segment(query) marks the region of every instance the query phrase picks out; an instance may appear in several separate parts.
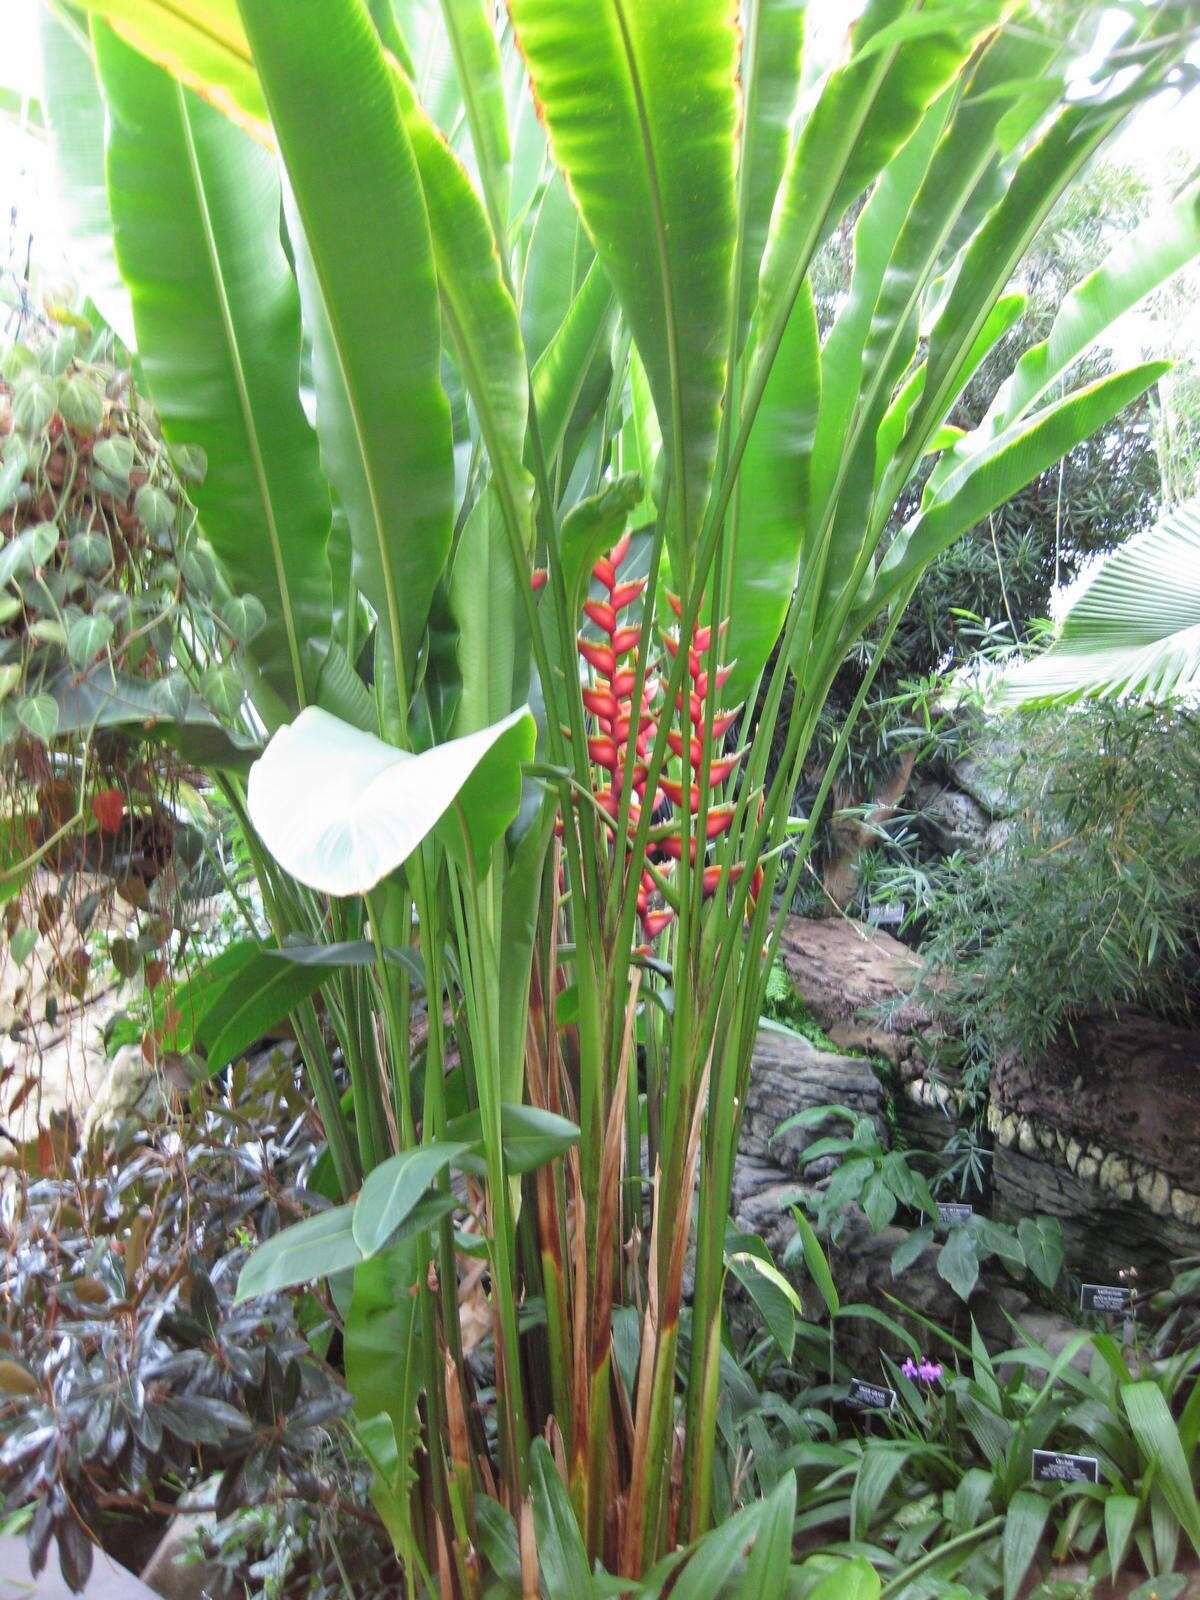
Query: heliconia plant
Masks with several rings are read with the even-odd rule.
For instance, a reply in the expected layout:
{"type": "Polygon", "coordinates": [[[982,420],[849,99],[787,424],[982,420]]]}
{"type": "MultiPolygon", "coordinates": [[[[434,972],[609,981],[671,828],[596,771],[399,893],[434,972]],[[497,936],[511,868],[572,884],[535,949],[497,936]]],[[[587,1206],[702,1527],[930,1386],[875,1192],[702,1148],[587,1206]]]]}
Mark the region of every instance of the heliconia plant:
{"type": "MultiPolygon", "coordinates": [[[[357,1433],[414,1592],[590,1594],[600,1564],[655,1594],[784,1594],[791,1570],[795,1482],[732,1516],[716,1463],[731,1176],[766,978],[850,724],[806,817],[792,803],[834,674],[864,638],[871,655],[851,721],[921,573],[954,540],[1155,384],[1164,365],[1150,362],[1077,385],[1074,365],[1117,317],[1200,249],[1196,195],[1075,291],[974,431],[950,424],[963,388],[1021,313],[1020,260],[1060,196],[1139,103],[1173,86],[1200,7],[1133,7],[1126,36],[1080,78],[1083,33],[1065,37],[1020,0],[869,0],[825,71],[803,69],[803,0],[510,0],[504,15],[483,0],[87,0],[86,15],[47,17],[47,106],[66,192],[132,315],[139,360],[168,437],[202,445],[210,465],[197,505],[209,546],[268,619],[248,653],[244,724],[264,745],[253,765],[212,770],[246,832],[271,929],[267,950],[253,930],[177,1001],[213,1068],[289,1009],[327,1135],[338,1204],[279,1234],[248,1263],[243,1295],[327,1275],[335,1282],[357,1433]],[[853,217],[849,290],[819,320],[813,265],[853,217]],[[460,1301],[478,1293],[486,1263],[489,1385],[466,1347],[460,1301]]],[[[813,1593],[830,1600],[880,1591],[862,1560],[835,1566],[813,1593]]]]}

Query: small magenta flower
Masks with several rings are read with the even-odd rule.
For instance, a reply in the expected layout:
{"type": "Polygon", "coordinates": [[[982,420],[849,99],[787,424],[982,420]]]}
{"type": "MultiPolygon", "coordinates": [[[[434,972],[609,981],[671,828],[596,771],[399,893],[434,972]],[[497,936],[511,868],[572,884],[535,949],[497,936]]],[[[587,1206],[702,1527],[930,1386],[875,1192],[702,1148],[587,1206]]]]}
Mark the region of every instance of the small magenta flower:
{"type": "Polygon", "coordinates": [[[899,1369],[906,1378],[928,1384],[942,1381],[944,1374],[943,1364],[922,1357],[919,1363],[908,1357],[899,1369]]]}

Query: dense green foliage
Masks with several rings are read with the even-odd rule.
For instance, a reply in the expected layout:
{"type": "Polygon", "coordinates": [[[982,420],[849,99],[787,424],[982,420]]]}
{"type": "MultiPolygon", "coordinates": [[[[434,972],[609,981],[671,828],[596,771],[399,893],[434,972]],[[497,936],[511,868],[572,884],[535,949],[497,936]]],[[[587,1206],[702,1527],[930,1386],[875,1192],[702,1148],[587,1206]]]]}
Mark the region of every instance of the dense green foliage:
{"type": "MultiPolygon", "coordinates": [[[[477,0],[443,0],[434,16],[404,2],[87,0],[86,13],[47,21],[48,104],[62,169],[128,299],[139,362],[169,442],[200,442],[210,460],[195,506],[209,547],[254,618],[227,710],[252,751],[224,744],[198,763],[237,821],[258,884],[242,936],[154,1010],[146,1043],[213,1077],[287,1014],[329,1147],[320,1185],[337,1200],[265,1242],[240,1272],[238,1302],[327,1278],[343,1321],[341,1358],[378,1510],[415,1595],[656,1593],[860,1600],[921,1593],[928,1562],[869,1546],[797,1551],[798,1476],[747,1482],[725,1429],[726,1286],[748,1284],[782,1350],[800,1336],[802,1301],[759,1241],[729,1234],[730,1191],[752,1051],[781,928],[872,678],[930,564],[1152,391],[1165,364],[1088,365],[1111,323],[1200,252],[1200,200],[1181,197],[1166,234],[1152,218],[1071,291],[979,411],[970,387],[1023,315],[1022,264],[1055,206],[1139,102],[1178,81],[1197,7],[1136,10],[1114,48],[1088,58],[1100,8],[1082,4],[1065,28],[1006,0],[871,0],[808,94],[799,0],[657,0],[636,6],[512,0],[504,19],[477,0]],[[848,655],[871,656],[826,760],[821,719],[848,655]],[[821,305],[824,247],[854,218],[847,294],[821,305]],[[796,786],[817,769],[811,807],[793,817],[796,786]],[[475,1333],[459,1302],[477,1294],[475,1333]]],[[[1002,1556],[1010,1593],[1038,1542],[1007,1477],[995,1491],[1021,1541],[1002,1556]]],[[[818,1242],[799,1224],[807,1269],[832,1313],[837,1302],[818,1242]]]]}

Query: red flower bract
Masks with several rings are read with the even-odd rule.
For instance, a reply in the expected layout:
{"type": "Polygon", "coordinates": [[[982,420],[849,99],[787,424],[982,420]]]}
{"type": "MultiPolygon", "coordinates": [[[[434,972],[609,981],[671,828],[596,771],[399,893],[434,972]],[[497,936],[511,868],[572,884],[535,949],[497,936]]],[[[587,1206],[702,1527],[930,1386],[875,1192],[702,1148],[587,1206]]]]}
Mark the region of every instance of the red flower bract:
{"type": "Polygon", "coordinates": [[[119,831],[125,814],[124,798],[119,790],[110,788],[98,792],[91,800],[91,812],[98,825],[101,832],[106,835],[114,835],[119,831]]]}

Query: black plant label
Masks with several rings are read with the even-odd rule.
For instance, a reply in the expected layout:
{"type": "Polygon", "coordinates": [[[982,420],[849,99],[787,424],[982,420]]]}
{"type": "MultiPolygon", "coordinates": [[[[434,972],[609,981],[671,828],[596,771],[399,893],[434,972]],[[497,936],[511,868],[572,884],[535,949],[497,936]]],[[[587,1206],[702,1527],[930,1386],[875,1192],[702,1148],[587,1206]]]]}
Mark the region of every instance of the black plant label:
{"type": "Polygon", "coordinates": [[[939,1223],[945,1227],[950,1227],[967,1222],[974,1214],[974,1207],[967,1203],[938,1202],[938,1215],[939,1223]]]}
{"type": "Polygon", "coordinates": [[[1067,1483],[1083,1482],[1098,1484],[1100,1480],[1099,1462],[1096,1457],[1034,1449],[1033,1454],[1033,1482],[1067,1483]]]}
{"type": "Polygon", "coordinates": [[[1129,1310],[1132,1297],[1130,1288],[1123,1286],[1100,1285],[1084,1283],[1081,1289],[1081,1310],[1111,1315],[1124,1313],[1129,1310]]]}
{"type": "Polygon", "coordinates": [[[890,1387],[866,1382],[855,1377],[850,1383],[847,1399],[848,1403],[860,1409],[871,1410],[891,1410],[895,1408],[897,1401],[896,1391],[890,1387]]]}

